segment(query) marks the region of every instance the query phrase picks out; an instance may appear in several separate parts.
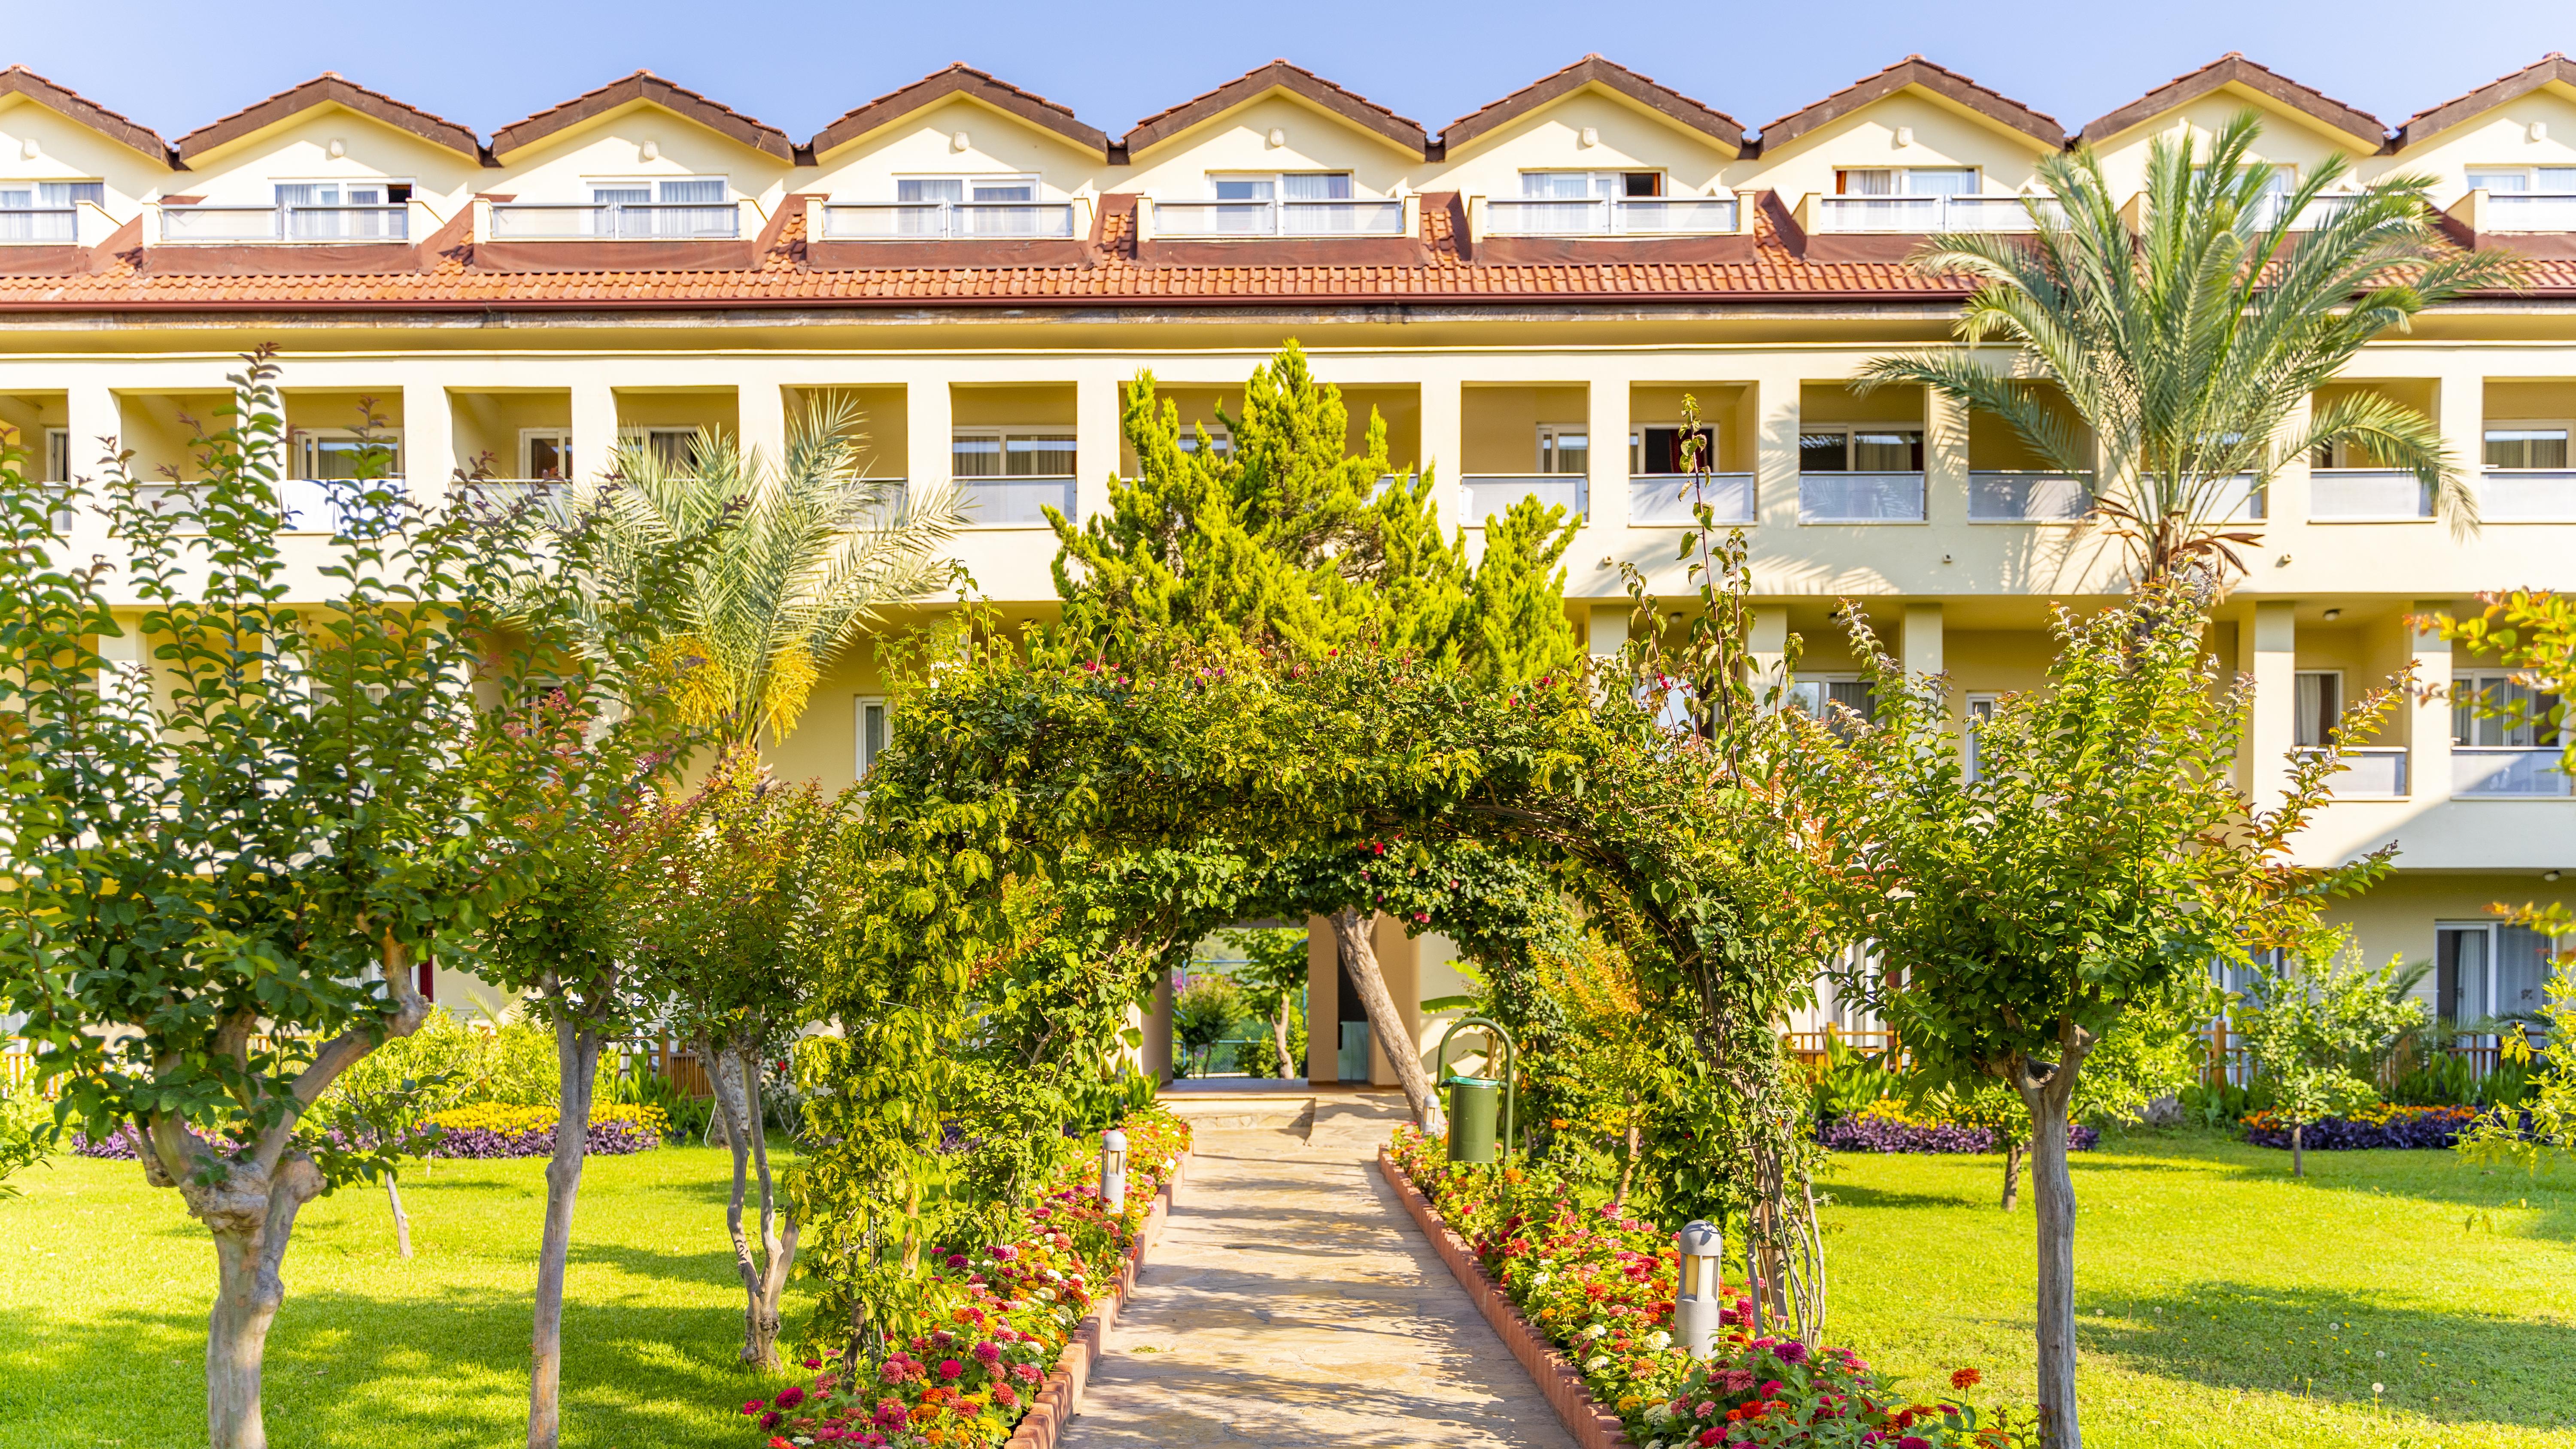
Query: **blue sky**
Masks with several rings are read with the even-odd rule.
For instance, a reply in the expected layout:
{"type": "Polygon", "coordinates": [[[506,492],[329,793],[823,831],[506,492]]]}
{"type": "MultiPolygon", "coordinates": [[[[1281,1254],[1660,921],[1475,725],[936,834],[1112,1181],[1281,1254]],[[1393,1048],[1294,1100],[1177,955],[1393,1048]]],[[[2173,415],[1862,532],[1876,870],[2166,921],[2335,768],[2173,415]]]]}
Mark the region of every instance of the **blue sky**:
{"type": "Polygon", "coordinates": [[[1433,128],[1593,50],[1757,126],[1916,51],[2075,126],[2231,49],[2392,122],[2576,42],[2576,9],[2563,0],[2493,0],[2475,5],[2179,0],[2039,4],[2012,0],[1759,0],[1722,6],[1591,0],[1472,0],[1468,3],[1308,0],[1285,4],[946,0],[856,4],[686,0],[341,5],[279,0],[232,8],[138,0],[106,5],[10,0],[0,4],[0,63],[21,62],[171,137],[328,68],[489,135],[496,128],[642,66],[779,126],[800,142],[847,108],[959,59],[1065,104],[1114,137],[1141,117],[1281,55],[1433,128]]]}

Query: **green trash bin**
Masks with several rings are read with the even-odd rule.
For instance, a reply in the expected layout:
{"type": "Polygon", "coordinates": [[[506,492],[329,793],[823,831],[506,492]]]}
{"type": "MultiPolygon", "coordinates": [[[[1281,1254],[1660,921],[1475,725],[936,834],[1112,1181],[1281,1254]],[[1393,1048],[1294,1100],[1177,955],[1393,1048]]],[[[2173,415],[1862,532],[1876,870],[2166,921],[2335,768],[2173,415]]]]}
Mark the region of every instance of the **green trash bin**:
{"type": "Polygon", "coordinates": [[[1487,1018],[1471,1016],[1454,1023],[1444,1035],[1435,1054],[1434,1071],[1447,1091],[1448,1161],[1455,1163],[1493,1164],[1509,1156],[1513,1126],[1511,1078],[1516,1065],[1517,1045],[1500,1025],[1487,1018]],[[1458,1031],[1467,1029],[1484,1030],[1499,1048],[1488,1055],[1499,1059],[1502,1076],[1492,1079],[1448,1073],[1445,1053],[1458,1031]]]}

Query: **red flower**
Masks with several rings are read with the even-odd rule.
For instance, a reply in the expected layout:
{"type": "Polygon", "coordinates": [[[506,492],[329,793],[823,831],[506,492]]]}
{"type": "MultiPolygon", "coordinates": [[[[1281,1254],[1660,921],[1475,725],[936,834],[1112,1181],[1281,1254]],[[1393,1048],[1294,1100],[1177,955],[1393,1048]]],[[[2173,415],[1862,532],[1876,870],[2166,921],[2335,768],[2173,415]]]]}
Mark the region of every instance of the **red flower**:
{"type": "Polygon", "coordinates": [[[746,1402],[741,1408],[740,1413],[746,1416],[752,1416],[761,1413],[767,1406],[764,1400],[755,1399],[746,1402]]]}
{"type": "Polygon", "coordinates": [[[1949,1378],[1954,1389],[1964,1391],[1977,1386],[1981,1381],[1981,1372],[1973,1367],[1964,1367],[1955,1371],[1949,1378]]]}

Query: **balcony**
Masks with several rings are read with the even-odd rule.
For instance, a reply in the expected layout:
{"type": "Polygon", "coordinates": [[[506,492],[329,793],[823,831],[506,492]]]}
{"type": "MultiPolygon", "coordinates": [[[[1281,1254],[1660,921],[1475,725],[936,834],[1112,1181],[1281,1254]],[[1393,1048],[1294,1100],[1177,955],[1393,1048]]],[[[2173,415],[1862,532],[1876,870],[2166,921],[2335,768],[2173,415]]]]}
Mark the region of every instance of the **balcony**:
{"type": "Polygon", "coordinates": [[[833,241],[910,241],[970,239],[1071,239],[1075,234],[1074,207],[1069,203],[832,203],[822,206],[821,238],[833,241]]]}
{"type": "Polygon", "coordinates": [[[2320,520],[2383,521],[2409,521],[2433,517],[2432,492],[2410,469],[2316,469],[2311,472],[2310,517],[2320,520]]]}
{"type": "Polygon", "coordinates": [[[0,245],[16,243],[45,243],[68,244],[77,242],[77,208],[70,206],[56,207],[0,207],[0,245]]]}
{"type": "Polygon", "coordinates": [[[2576,521],[2576,469],[2511,469],[2489,468],[2482,472],[2479,487],[2479,514],[2485,522],[2511,522],[2576,521]]]}
{"type": "Polygon", "coordinates": [[[1044,509],[1052,507],[1069,519],[1076,518],[1076,479],[1071,476],[957,477],[952,480],[957,506],[971,528],[1049,528],[1044,509]]]}
{"type": "Polygon", "coordinates": [[[1395,200],[1157,201],[1151,205],[1153,239],[1224,240],[1276,238],[1404,237],[1405,203],[1395,200]]]}
{"type": "Polygon", "coordinates": [[[2576,194],[2490,193],[2485,202],[2486,229],[2491,231],[2545,233],[2576,232],[2576,194]]]}
{"type": "Polygon", "coordinates": [[[164,206],[159,209],[161,240],[164,244],[251,244],[363,242],[404,242],[409,240],[408,205],[293,205],[257,206],[212,205],[164,206]]]}
{"type": "Polygon", "coordinates": [[[1931,195],[1927,196],[1816,196],[1816,230],[1837,233],[1877,233],[1926,234],[1948,232],[2028,233],[2036,230],[2032,207],[2061,224],[2065,218],[2061,204],[2053,197],[1931,195]]]}
{"type": "MultiPolygon", "coordinates": [[[[330,534],[346,528],[350,515],[346,506],[348,489],[361,487],[402,492],[404,482],[399,478],[383,478],[361,485],[343,480],[336,485],[342,496],[336,501],[333,496],[333,484],[318,480],[284,479],[276,483],[286,512],[281,534],[330,534]]],[[[176,533],[194,535],[204,531],[196,522],[187,489],[197,485],[166,482],[140,485],[137,496],[148,506],[177,519],[176,533]]]]}
{"type": "MultiPolygon", "coordinates": [[[[2408,749],[2401,747],[2348,747],[2340,751],[2342,766],[2331,776],[2334,795],[2337,799],[2354,798],[2401,799],[2409,794],[2408,749]]],[[[2325,753],[2320,749],[2304,746],[2298,753],[2309,756],[2325,753]]]]}
{"type": "MultiPolygon", "coordinates": [[[[2296,231],[2319,229],[2330,224],[2340,212],[2358,201],[2358,197],[2326,195],[2314,199],[2289,222],[2289,229],[2296,231]]],[[[2268,193],[2259,200],[2252,213],[2253,223],[2259,229],[2269,229],[2277,225],[2288,203],[2288,197],[2277,193],[2268,193]]]]}
{"type": "Polygon", "coordinates": [[[737,204],[663,203],[495,203],[490,204],[490,236],[499,241],[544,240],[736,240],[741,236],[740,209],[737,204]]]}
{"type": "Polygon", "coordinates": [[[1483,527],[1489,517],[1498,518],[1524,498],[1534,498],[1543,506],[1563,507],[1571,516],[1583,516],[1587,504],[1586,477],[1580,474],[1530,474],[1526,475],[1466,475],[1461,478],[1461,524],[1471,528],[1483,527]]]}
{"type": "Polygon", "coordinates": [[[2560,750],[2555,747],[2454,747],[2453,752],[2453,796],[2461,798],[2566,798],[2571,794],[2569,778],[2559,769],[2560,750]]]}
{"type": "Polygon", "coordinates": [[[1727,197],[1663,199],[1598,198],[1587,200],[1490,199],[1485,204],[1485,234],[1497,237],[1590,237],[1730,235],[1738,232],[1737,200],[1727,197]]]}
{"type": "Polygon", "coordinates": [[[1969,476],[1969,520],[1974,523],[2071,522],[2084,518],[2092,503],[2088,476],[2040,471],[1972,471],[1969,476]]]}
{"type": "Polygon", "coordinates": [[[1799,518],[1800,523],[1917,523],[1925,521],[1925,475],[1919,472],[1807,472],[1800,475],[1799,518]]]}
{"type": "Polygon", "coordinates": [[[1694,506],[1699,500],[1709,504],[1715,524],[1750,524],[1755,522],[1755,476],[1750,473],[1717,473],[1705,475],[1677,474],[1634,475],[1630,480],[1630,526],[1693,526],[1697,522],[1694,506]]]}

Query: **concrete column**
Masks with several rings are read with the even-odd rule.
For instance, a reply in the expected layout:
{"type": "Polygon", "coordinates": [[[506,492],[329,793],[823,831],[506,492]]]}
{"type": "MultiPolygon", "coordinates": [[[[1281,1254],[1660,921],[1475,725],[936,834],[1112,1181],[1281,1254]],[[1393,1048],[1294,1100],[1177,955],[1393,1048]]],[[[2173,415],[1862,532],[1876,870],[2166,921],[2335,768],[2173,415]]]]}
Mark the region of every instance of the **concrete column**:
{"type": "MultiPolygon", "coordinates": [[[[2402,706],[2408,718],[2408,797],[2420,804],[2447,800],[2453,792],[2453,708],[2449,690],[2452,671],[2452,645],[2429,626],[2410,629],[2410,654],[2414,669],[2412,688],[2402,706]]],[[[2453,600],[2417,600],[2412,612],[2421,618],[2454,610],[2453,600]]]]}
{"type": "Polygon", "coordinates": [[[1170,972],[1166,971],[1159,975],[1155,985],[1152,1008],[1146,1019],[1143,1050],[1143,1067],[1157,1082],[1167,1084],[1171,1081],[1174,1052],[1174,991],[1170,972]]]}
{"type": "MultiPolygon", "coordinates": [[[[87,504],[74,508],[64,561],[86,560],[96,554],[110,552],[107,521],[92,510],[104,503],[103,488],[108,469],[101,461],[122,446],[121,406],[115,393],[101,382],[82,382],[69,387],[66,395],[67,477],[87,483],[93,495],[87,504]]],[[[40,449],[43,441],[40,433],[31,442],[40,449]]]]}
{"type": "Polygon", "coordinates": [[[785,458],[789,425],[783,388],[777,384],[753,382],[740,385],[737,390],[738,443],[747,457],[755,454],[764,465],[773,469],[780,467],[785,458]]]}
{"type": "Polygon", "coordinates": [[[2445,368],[2436,381],[2435,418],[2447,448],[2470,481],[2475,493],[2484,467],[2485,380],[2475,356],[2445,368]]]}
{"type": "MultiPolygon", "coordinates": [[[[1756,517],[1762,527],[1786,529],[1798,526],[1799,474],[1798,437],[1801,411],[1801,380],[1794,370],[1773,369],[1756,378],[1753,384],[1753,412],[1758,421],[1754,445],[1754,469],[1756,477],[1756,517]]],[[[1791,535],[1778,535],[1784,543],[1791,535]]]]}
{"type": "Polygon", "coordinates": [[[1444,535],[1457,526],[1463,505],[1460,479],[1463,462],[1463,385],[1459,377],[1426,377],[1420,384],[1420,436],[1423,468],[1433,472],[1437,482],[1433,497],[1439,528],[1444,535]]]}
{"type": "Polygon", "coordinates": [[[146,698],[152,671],[151,657],[139,615],[127,614],[115,620],[123,632],[118,636],[98,635],[94,641],[97,652],[103,662],[99,682],[100,693],[111,702],[122,700],[139,710],[146,698]]]}
{"type": "Polygon", "coordinates": [[[1964,527],[1968,520],[1970,414],[1967,408],[1942,394],[1927,391],[1925,402],[1926,429],[1925,448],[1926,519],[1933,527],[1964,527]]]}
{"type": "Polygon", "coordinates": [[[1607,530],[1625,529],[1629,516],[1629,479],[1631,466],[1629,448],[1631,385],[1625,377],[1595,377],[1588,387],[1588,424],[1590,441],[1587,519],[1592,526],[1607,530]]]}
{"type": "Polygon", "coordinates": [[[1629,603],[1590,606],[1587,627],[1587,652],[1598,660],[1618,655],[1626,647],[1633,609],[1629,603]]]}
{"type": "Polygon", "coordinates": [[[1943,606],[1938,603],[1915,603],[1906,605],[1903,612],[1901,645],[1903,666],[1909,676],[1945,674],[1943,634],[1943,606]]]}
{"type": "Polygon", "coordinates": [[[1767,699],[1775,691],[1784,690],[1789,682],[1787,675],[1788,622],[1786,607],[1753,607],[1747,646],[1758,675],[1755,685],[1756,696],[1767,699]]]}
{"type": "Polygon", "coordinates": [[[951,484],[953,461],[953,416],[949,381],[943,378],[911,378],[906,387],[907,480],[911,489],[945,489],[951,484]]]}
{"type": "Polygon", "coordinates": [[[1418,941],[1408,936],[1396,918],[1380,912],[1372,921],[1372,942],[1382,976],[1403,1023],[1405,1038],[1401,1043],[1378,1040],[1372,1031],[1369,1080],[1374,1087],[1392,1087],[1401,1085],[1389,1053],[1409,1050],[1419,1059],[1420,1006],[1418,941]]]}
{"type": "MultiPolygon", "coordinates": [[[[2309,454],[2289,458],[2275,475],[2267,493],[2265,521],[2274,527],[2305,524],[2311,516],[2312,467],[2309,454]]],[[[2303,398],[2293,405],[2282,422],[2281,436],[2286,437],[2305,432],[2313,416],[2313,398],[2303,398]]],[[[2267,540],[2265,552],[2276,558],[2288,545],[2287,534],[2277,534],[2267,540]]]]}
{"type": "Polygon", "coordinates": [[[572,465],[569,482],[588,482],[613,473],[619,442],[617,406],[613,387],[585,371],[575,373],[570,392],[572,465]]]}
{"type": "Polygon", "coordinates": [[[1119,377],[1105,369],[1080,375],[1076,383],[1076,522],[1109,508],[1110,480],[1118,475],[1122,460],[1121,398],[1119,377]]]}
{"type": "Polygon", "coordinates": [[[1329,1086],[1338,1082],[1338,949],[1329,917],[1312,915],[1307,922],[1308,962],[1307,1020],[1308,1026],[1307,1064],[1310,1085],[1329,1086]]]}
{"type": "Polygon", "coordinates": [[[456,465],[453,414],[447,387],[436,381],[407,381],[402,388],[403,425],[402,464],[407,491],[414,501],[426,505],[444,496],[456,465]]]}
{"type": "Polygon", "coordinates": [[[2294,605],[2286,601],[2256,602],[2251,617],[2239,631],[2239,669],[2252,678],[2254,696],[2244,742],[2246,788],[2256,807],[2267,809],[2277,806],[2286,787],[2288,757],[2295,740],[2295,658],[2296,638],[2294,605]]]}

